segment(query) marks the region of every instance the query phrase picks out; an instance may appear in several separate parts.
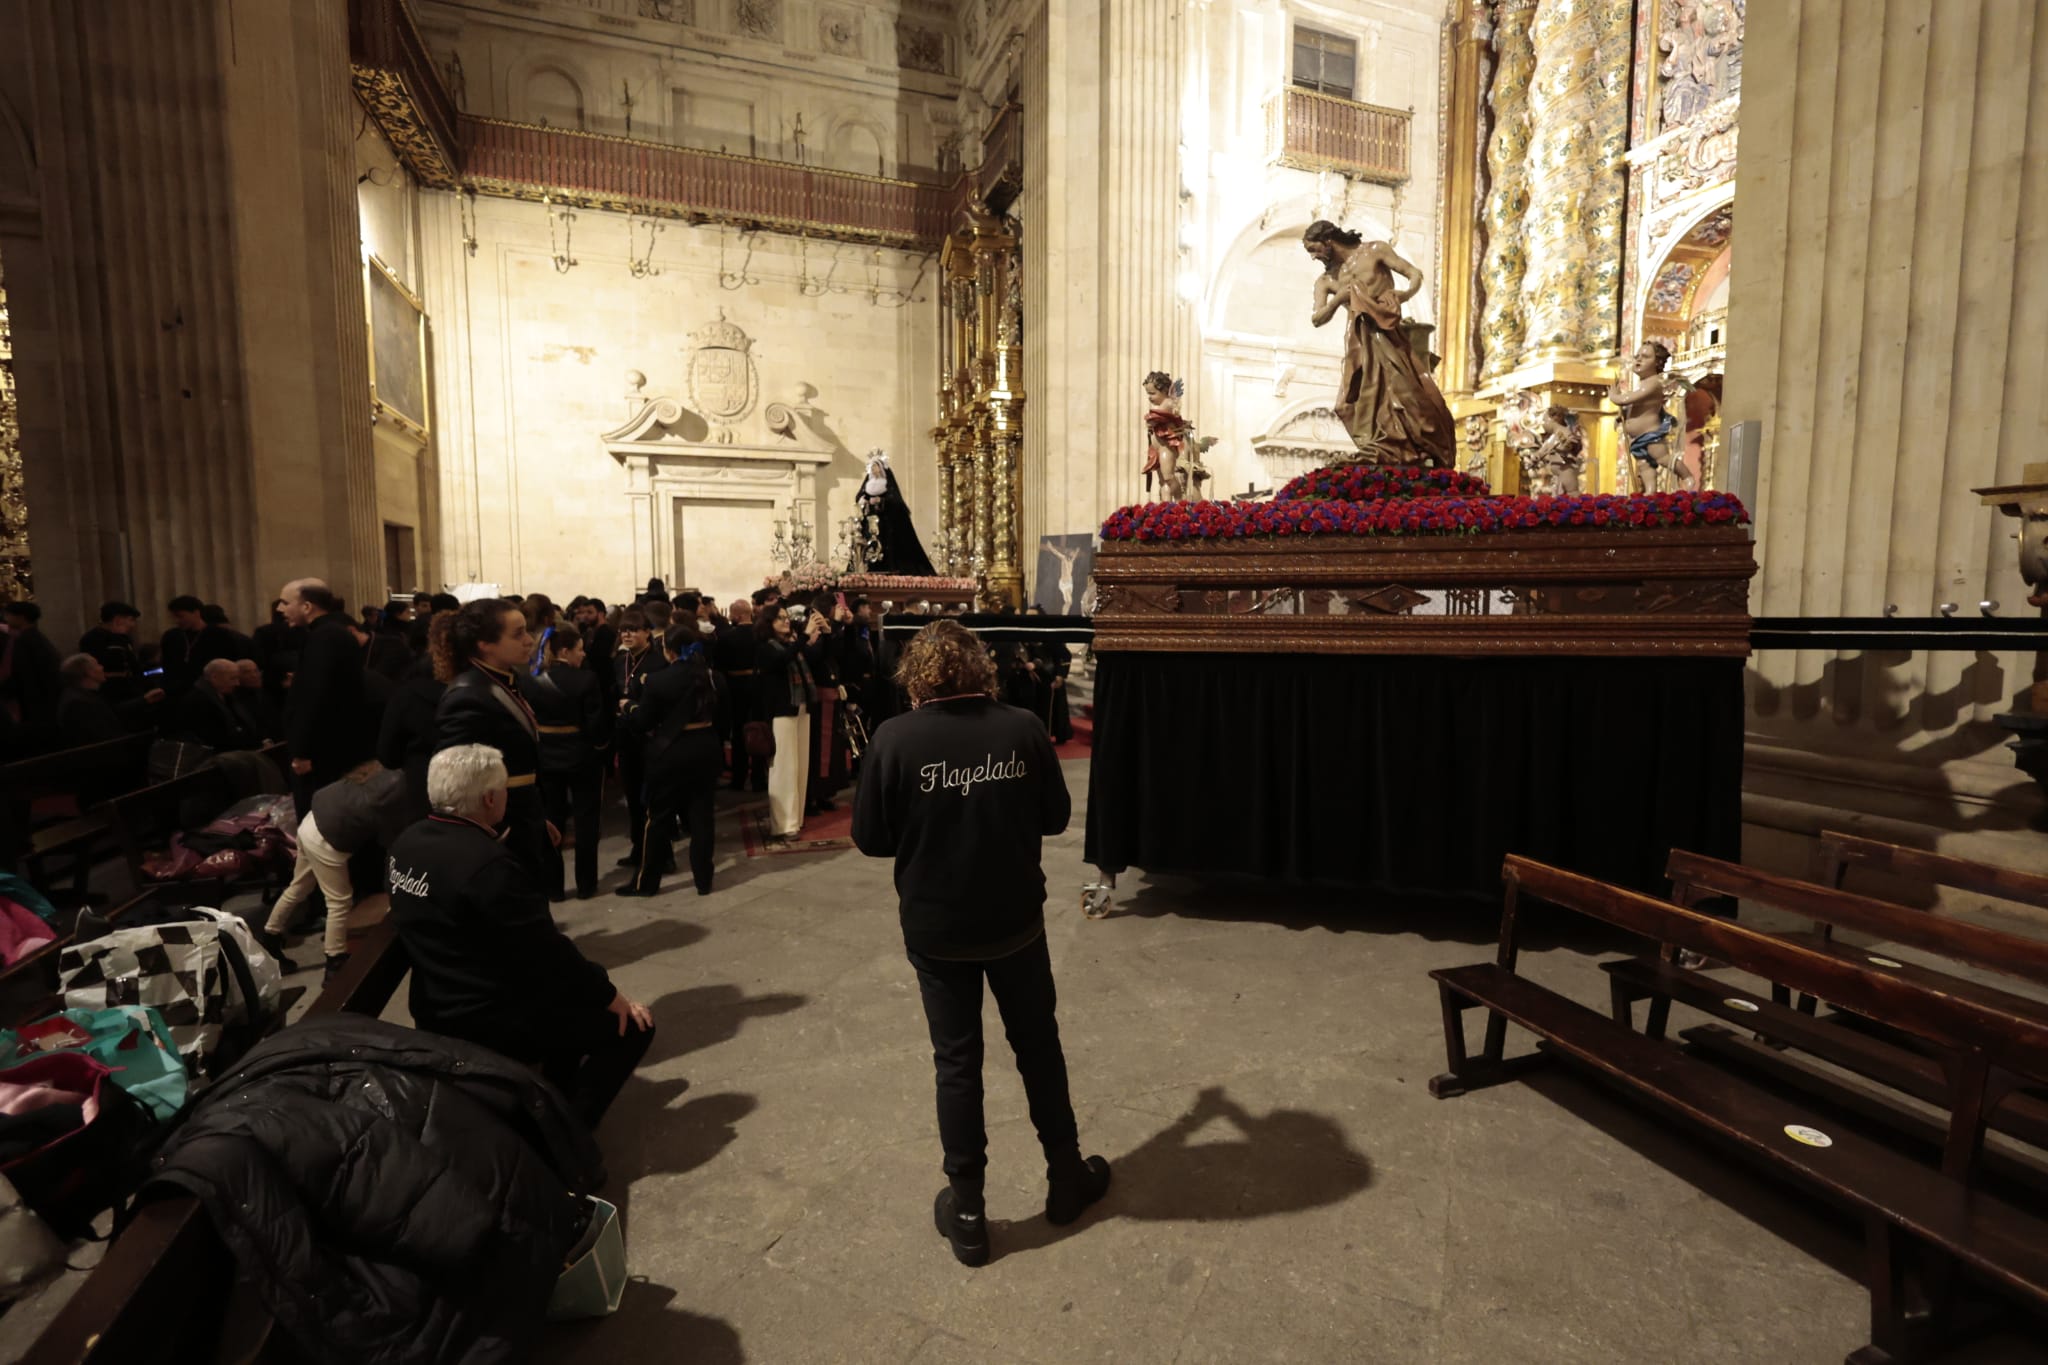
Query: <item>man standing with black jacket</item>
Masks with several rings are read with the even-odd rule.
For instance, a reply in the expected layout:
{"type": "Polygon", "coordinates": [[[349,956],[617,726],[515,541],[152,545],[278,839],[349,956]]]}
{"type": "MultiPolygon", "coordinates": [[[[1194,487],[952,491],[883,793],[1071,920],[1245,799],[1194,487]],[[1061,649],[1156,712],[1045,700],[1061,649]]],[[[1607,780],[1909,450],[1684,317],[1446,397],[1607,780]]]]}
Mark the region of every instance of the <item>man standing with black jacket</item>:
{"type": "Polygon", "coordinates": [[[995,671],[981,642],[957,623],[939,622],[923,629],[904,652],[900,674],[914,709],[879,728],[868,751],[854,809],[853,840],[868,856],[893,857],[902,933],[919,982],[934,1054],[938,1119],[948,1185],[935,1200],[934,1220],[962,1264],[983,1265],[990,1256],[984,1202],[986,1139],[982,1100],[982,982],[986,977],[1011,1044],[1047,1164],[1046,1217],[1055,1226],[1070,1223],[1107,1191],[1111,1168],[1101,1156],[1081,1157],[1055,1013],[1056,997],[1043,920],[1042,838],[1065,831],[1071,812],[1070,796],[1045,728],[1034,716],[994,701],[995,671]]]}
{"type": "Polygon", "coordinates": [[[344,775],[368,754],[363,652],[346,620],[339,612],[340,602],[321,580],[308,578],[287,583],[280,594],[287,623],[304,628],[304,642],[294,666],[285,707],[285,735],[293,776],[294,797],[301,819],[309,810],[313,792],[344,775]]]}

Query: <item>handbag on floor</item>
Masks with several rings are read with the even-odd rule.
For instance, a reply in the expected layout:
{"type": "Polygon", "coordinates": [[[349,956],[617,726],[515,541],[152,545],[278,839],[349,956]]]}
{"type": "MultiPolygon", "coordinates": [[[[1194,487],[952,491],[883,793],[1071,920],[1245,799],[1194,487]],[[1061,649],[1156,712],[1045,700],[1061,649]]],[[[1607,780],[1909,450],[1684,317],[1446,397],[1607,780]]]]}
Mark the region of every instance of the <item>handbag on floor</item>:
{"type": "MultiPolygon", "coordinates": [[[[187,1068],[159,1012],[151,1006],[122,1005],[101,1009],[67,1009],[15,1030],[0,1030],[0,1068],[9,1068],[32,1057],[65,1051],[79,1051],[110,1068],[114,1082],[146,1106],[154,1120],[167,1124],[184,1108],[190,1088],[187,1068]]],[[[7,1079],[7,1070],[0,1069],[0,1081],[7,1079]]]]}
{"type": "Polygon", "coordinates": [[[567,1257],[565,1267],[551,1295],[546,1316],[551,1322],[608,1316],[618,1308],[626,1280],[625,1251],[616,1207],[601,1198],[588,1196],[592,1209],[587,1229],[567,1257]]]}
{"type": "Polygon", "coordinates": [[[30,1207],[58,1234],[70,1240],[90,1236],[92,1220],[103,1210],[120,1207],[140,1184],[159,1130],[142,1104],[110,1081],[110,1068],[81,1052],[67,1051],[36,1057],[0,1073],[0,1169],[30,1207]]]}

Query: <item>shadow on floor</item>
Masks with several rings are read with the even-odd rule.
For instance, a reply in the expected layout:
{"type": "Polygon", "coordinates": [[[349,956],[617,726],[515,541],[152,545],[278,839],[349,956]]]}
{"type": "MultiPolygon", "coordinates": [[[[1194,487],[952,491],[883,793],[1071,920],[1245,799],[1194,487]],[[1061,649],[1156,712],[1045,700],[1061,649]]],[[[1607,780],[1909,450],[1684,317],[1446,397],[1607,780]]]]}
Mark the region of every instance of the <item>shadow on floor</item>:
{"type": "Polygon", "coordinates": [[[733,1039],[747,1020],[789,1013],[809,1003],[808,995],[780,992],[749,996],[736,984],[690,987],[664,995],[650,1006],[658,1029],[643,1065],[650,1066],[733,1039]]]}
{"type": "MultiPolygon", "coordinates": [[[[1279,1108],[1257,1115],[1227,1097],[1220,1086],[1203,1089],[1183,1115],[1135,1149],[1112,1159],[1113,1183],[1102,1204],[1075,1226],[1108,1217],[1199,1222],[1255,1219],[1336,1204],[1365,1190],[1372,1182],[1371,1161],[1352,1146],[1336,1120],[1304,1110],[1279,1108]],[[1218,1123],[1235,1132],[1222,1140],[1196,1138],[1218,1123]]],[[[1070,1229],[1054,1227],[1041,1215],[1018,1223],[992,1223],[993,1254],[998,1257],[1040,1248],[1066,1235],[1070,1229]]]]}
{"type": "Polygon", "coordinates": [[[630,1079],[607,1114],[597,1136],[606,1161],[608,1177],[601,1194],[618,1208],[621,1222],[630,1236],[632,1184],[648,1176],[682,1175],[709,1162],[736,1139],[739,1123],[759,1107],[753,1094],[722,1092],[693,1097],[679,1104],[674,1102],[689,1088],[687,1080],[651,1081],[637,1076],[630,1079]]]}
{"type": "Polygon", "coordinates": [[[575,942],[585,956],[610,969],[630,965],[655,954],[690,946],[707,938],[709,931],[700,925],[683,920],[663,918],[620,929],[601,926],[576,937],[575,942]]]}
{"type": "Polygon", "coordinates": [[[537,1356],[557,1365],[591,1362],[613,1365],[621,1361],[685,1360],[693,1365],[741,1365],[747,1358],[736,1329],[724,1320],[672,1307],[676,1290],[637,1277],[627,1280],[617,1313],[603,1320],[552,1324],[538,1343],[537,1356]]]}

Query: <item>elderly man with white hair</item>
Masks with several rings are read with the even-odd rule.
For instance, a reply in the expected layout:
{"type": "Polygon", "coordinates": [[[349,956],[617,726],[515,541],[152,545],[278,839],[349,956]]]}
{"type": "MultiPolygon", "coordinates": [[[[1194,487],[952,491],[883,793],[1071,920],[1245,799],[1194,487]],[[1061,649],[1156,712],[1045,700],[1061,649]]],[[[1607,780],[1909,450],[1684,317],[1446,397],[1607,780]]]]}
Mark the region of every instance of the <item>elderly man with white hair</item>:
{"type": "Polygon", "coordinates": [[[418,1028],[477,1043],[538,1068],[566,1097],[587,1125],[594,1128],[651,1044],[654,1023],[648,1009],[617,991],[603,968],[585,958],[552,920],[547,894],[532,870],[503,845],[498,830],[507,808],[507,769],[498,750],[486,744],[455,744],[432,756],[426,789],[433,814],[409,828],[390,850],[391,916],[411,964],[410,1011],[418,1028]]]}
{"type": "Polygon", "coordinates": [[[177,703],[165,734],[204,745],[217,753],[257,748],[262,742],[230,703],[239,686],[239,671],[236,661],[215,659],[205,663],[198,678],[177,703]]]}

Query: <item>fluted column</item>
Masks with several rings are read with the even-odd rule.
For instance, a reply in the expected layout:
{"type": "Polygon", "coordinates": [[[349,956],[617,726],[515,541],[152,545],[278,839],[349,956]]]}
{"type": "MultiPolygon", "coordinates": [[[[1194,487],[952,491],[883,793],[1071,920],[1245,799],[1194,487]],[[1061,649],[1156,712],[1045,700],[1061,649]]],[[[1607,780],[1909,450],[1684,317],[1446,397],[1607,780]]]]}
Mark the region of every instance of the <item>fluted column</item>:
{"type": "Polygon", "coordinates": [[[1530,142],[1529,95],[1535,64],[1531,35],[1535,0],[1506,0],[1497,11],[1493,44],[1495,67],[1487,98],[1493,125],[1486,156],[1489,184],[1484,210],[1486,243],[1480,269],[1484,298],[1479,325],[1482,379],[1490,379],[1515,368],[1524,337],[1523,280],[1528,265],[1522,229],[1529,204],[1527,159],[1530,142]]]}
{"type": "Polygon", "coordinates": [[[11,0],[1,15],[0,98],[24,120],[36,157],[29,185],[5,187],[35,201],[36,211],[1,224],[17,320],[25,473],[40,527],[36,577],[55,634],[74,628],[103,597],[130,597],[153,616],[173,593],[200,592],[251,626],[285,576],[321,573],[352,598],[382,586],[368,433],[366,351],[356,232],[345,0],[248,7],[212,0],[167,5],[148,0],[11,0]]]}
{"type": "Polygon", "coordinates": [[[1103,8],[1101,130],[1102,248],[1097,255],[1101,336],[1096,407],[1102,432],[1098,471],[1102,511],[1141,499],[1144,450],[1142,378],[1156,368],[1186,378],[1196,363],[1191,309],[1175,295],[1180,201],[1180,80],[1186,23],[1179,0],[1121,0],[1103,8]]]}
{"type": "Polygon", "coordinates": [[[1620,196],[1625,186],[1619,154],[1603,161],[1602,142],[1610,135],[1616,110],[1625,119],[1627,55],[1625,39],[1618,46],[1610,35],[1617,21],[1626,29],[1628,0],[1541,0],[1531,30],[1536,65],[1530,94],[1529,207],[1524,221],[1529,263],[1522,285],[1526,310],[1521,349],[1522,362],[1582,358],[1592,349],[1585,329],[1589,318],[1614,307],[1620,268],[1620,196]],[[1603,278],[1611,285],[1598,303],[1592,296],[1603,278]],[[1618,57],[1618,79],[1602,67],[1618,57]]]}

